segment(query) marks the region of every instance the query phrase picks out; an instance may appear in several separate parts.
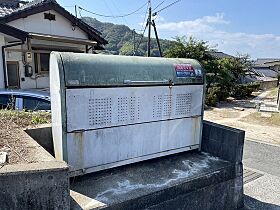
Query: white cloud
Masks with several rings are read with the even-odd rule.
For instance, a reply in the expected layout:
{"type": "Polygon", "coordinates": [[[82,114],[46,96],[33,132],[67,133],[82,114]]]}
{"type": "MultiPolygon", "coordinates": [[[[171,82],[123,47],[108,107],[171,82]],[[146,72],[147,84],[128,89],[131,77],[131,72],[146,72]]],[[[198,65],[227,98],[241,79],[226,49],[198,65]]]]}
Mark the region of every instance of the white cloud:
{"type": "Polygon", "coordinates": [[[229,32],[219,29],[219,26],[224,25],[230,25],[230,22],[224,19],[224,14],[217,14],[214,16],[206,16],[194,20],[190,20],[177,22],[158,22],[157,27],[160,33],[165,34],[163,33],[168,32],[174,36],[179,35],[193,36],[193,37],[207,41],[213,46],[218,45],[218,50],[233,54],[240,53],[246,53],[250,54],[253,58],[260,57],[280,57],[280,36],[272,34],[252,34],[240,32],[229,32]]]}

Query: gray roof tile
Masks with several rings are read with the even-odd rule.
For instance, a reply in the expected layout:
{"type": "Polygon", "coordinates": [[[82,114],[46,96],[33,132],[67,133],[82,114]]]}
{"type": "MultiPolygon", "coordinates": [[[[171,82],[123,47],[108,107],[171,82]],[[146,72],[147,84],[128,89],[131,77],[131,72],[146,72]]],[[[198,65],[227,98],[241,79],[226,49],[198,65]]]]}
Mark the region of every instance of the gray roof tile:
{"type": "Polygon", "coordinates": [[[214,57],[218,59],[229,58],[234,58],[234,56],[221,52],[210,52],[210,54],[214,57]]]}
{"type": "Polygon", "coordinates": [[[268,67],[271,65],[267,63],[269,62],[278,61],[280,60],[279,58],[259,58],[254,62],[254,66],[257,67],[268,67]]]}
{"type": "Polygon", "coordinates": [[[2,17],[6,15],[11,14],[14,10],[14,8],[3,6],[0,5],[0,17],[2,17]]]}

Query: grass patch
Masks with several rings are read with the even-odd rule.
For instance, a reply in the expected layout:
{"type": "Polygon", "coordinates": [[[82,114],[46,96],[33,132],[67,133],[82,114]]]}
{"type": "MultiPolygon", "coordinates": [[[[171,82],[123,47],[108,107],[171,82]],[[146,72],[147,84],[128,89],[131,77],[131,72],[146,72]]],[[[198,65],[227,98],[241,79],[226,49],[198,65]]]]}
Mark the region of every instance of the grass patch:
{"type": "Polygon", "coordinates": [[[280,114],[278,113],[271,113],[271,117],[265,116],[264,118],[260,112],[256,112],[256,113],[249,114],[249,115],[241,119],[240,121],[247,122],[249,123],[262,125],[269,126],[280,126],[280,114]]]}
{"type": "Polygon", "coordinates": [[[269,94],[266,96],[269,98],[273,98],[277,97],[278,91],[278,87],[274,88],[273,88],[269,94]]]}
{"type": "Polygon", "coordinates": [[[0,123],[2,126],[7,124],[8,123],[13,123],[20,127],[27,127],[27,126],[40,124],[49,123],[51,122],[51,113],[38,111],[39,112],[34,112],[20,111],[3,109],[1,110],[0,111],[0,123]]]}

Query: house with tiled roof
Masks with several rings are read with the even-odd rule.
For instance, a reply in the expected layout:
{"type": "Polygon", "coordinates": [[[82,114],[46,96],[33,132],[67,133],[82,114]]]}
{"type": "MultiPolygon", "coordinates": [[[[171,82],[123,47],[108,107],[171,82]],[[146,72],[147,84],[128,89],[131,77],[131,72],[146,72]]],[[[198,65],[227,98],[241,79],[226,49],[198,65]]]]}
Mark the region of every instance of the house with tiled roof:
{"type": "Polygon", "coordinates": [[[211,52],[210,51],[210,55],[215,58],[218,59],[230,58],[234,58],[234,56],[227,54],[223,52],[215,51],[211,52]]]}
{"type": "Polygon", "coordinates": [[[280,59],[274,58],[259,58],[254,61],[253,66],[254,71],[258,72],[261,75],[265,77],[277,78],[278,73],[280,68],[277,68],[277,65],[274,63],[278,61],[278,67],[279,65],[279,61],[280,59]]]}
{"type": "Polygon", "coordinates": [[[24,89],[41,88],[49,88],[49,57],[51,51],[63,51],[85,53],[92,53],[103,48],[107,41],[101,37],[101,33],[67,11],[54,0],[36,0],[28,2],[17,0],[0,0],[0,44],[1,48],[0,57],[0,88],[20,88],[24,89]]]}

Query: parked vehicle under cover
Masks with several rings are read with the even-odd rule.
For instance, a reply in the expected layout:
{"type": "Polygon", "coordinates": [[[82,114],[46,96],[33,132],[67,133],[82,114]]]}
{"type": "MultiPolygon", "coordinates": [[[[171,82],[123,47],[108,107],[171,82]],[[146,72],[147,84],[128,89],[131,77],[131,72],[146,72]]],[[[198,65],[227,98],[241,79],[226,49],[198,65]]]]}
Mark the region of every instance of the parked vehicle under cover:
{"type": "Polygon", "coordinates": [[[5,89],[0,89],[0,108],[5,108],[19,110],[27,110],[32,111],[45,110],[49,111],[51,110],[50,99],[50,95],[49,93],[44,91],[30,90],[17,90],[11,89],[13,90],[5,89]]]}

